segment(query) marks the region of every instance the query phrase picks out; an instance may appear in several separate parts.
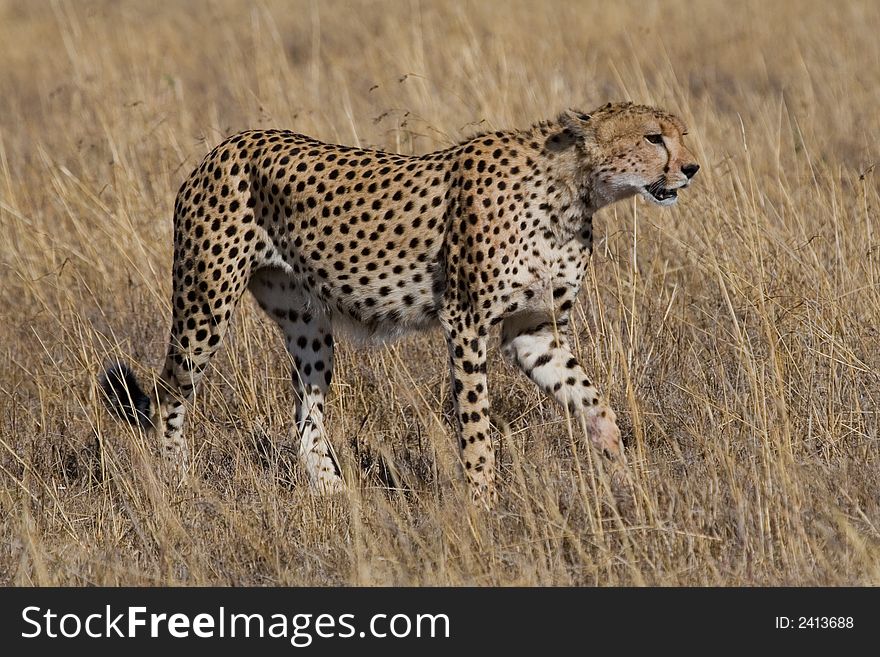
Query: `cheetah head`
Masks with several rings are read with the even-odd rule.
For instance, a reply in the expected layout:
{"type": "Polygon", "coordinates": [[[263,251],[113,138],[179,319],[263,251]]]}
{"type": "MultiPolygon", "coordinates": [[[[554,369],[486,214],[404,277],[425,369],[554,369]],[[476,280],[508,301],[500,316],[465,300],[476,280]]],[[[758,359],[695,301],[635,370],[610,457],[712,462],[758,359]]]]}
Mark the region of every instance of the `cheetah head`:
{"type": "Polygon", "coordinates": [[[684,144],[685,126],[676,116],[655,108],[627,103],[608,104],[588,114],[570,110],[561,115],[560,122],[575,139],[579,146],[580,169],[589,172],[586,184],[593,202],[600,206],[638,194],[657,205],[666,206],[676,203],[679,189],[687,187],[699,168],[692,154],[684,144]]]}

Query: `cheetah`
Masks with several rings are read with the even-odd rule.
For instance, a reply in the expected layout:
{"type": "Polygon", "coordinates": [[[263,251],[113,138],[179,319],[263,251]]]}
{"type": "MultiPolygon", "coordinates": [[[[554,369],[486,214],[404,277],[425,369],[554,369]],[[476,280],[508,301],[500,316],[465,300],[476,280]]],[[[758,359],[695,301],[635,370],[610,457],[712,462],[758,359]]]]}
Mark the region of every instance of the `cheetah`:
{"type": "Polygon", "coordinates": [[[637,194],[660,206],[672,205],[700,168],[683,142],[686,127],[678,117],[661,110],[628,102],[605,105],[589,113],[571,110],[527,128],[483,133],[443,150],[415,156],[330,144],[286,130],[252,130],[233,135],[211,151],[180,187],[174,207],[173,314],[165,363],[154,396],[146,396],[128,367],[118,363],[105,371],[100,383],[115,412],[132,423],[160,432],[162,452],[179,471],[186,472],[189,450],[182,431],[186,407],[226,332],[237,303],[247,289],[281,329],[292,361],[298,456],[315,490],[328,493],[345,488],[324,424],[324,402],[332,380],[334,341],[340,332],[375,343],[439,325],[447,341],[461,466],[473,498],[490,504],[496,499],[494,451],[490,439],[487,343],[492,326],[501,324],[501,352],[584,425],[590,439],[602,455],[620,460],[623,450],[615,415],[571,351],[565,329],[592,252],[594,213],[608,204],[637,194]]]}

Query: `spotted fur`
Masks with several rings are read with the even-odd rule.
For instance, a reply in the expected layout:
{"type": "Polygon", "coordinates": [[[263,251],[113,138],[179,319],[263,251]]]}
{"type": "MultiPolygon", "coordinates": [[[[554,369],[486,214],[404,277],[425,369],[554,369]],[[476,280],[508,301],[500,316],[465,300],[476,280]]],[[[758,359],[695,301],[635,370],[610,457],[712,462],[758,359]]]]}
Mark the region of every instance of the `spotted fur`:
{"type": "Polygon", "coordinates": [[[174,210],[173,313],[169,345],[156,399],[146,397],[127,368],[114,367],[103,376],[104,390],[123,418],[160,430],[162,447],[170,462],[185,470],[189,450],[182,433],[185,408],[226,331],[237,303],[247,289],[279,325],[292,358],[300,459],[316,490],[340,490],[343,480],[324,426],[324,403],[332,380],[334,336],[341,330],[364,339],[381,340],[439,325],[448,344],[462,467],[474,497],[490,502],[495,496],[495,462],[490,439],[486,355],[490,327],[502,323],[502,352],[544,390],[583,422],[594,444],[612,458],[622,449],[615,417],[572,353],[564,332],[592,250],[592,214],[609,203],[637,194],[662,205],[670,205],[698,168],[681,139],[685,129],[678,118],[657,109],[625,103],[605,106],[589,114],[571,111],[526,129],[481,134],[447,149],[418,157],[330,144],[285,130],[260,130],[238,133],[213,149],[179,189],[174,210]]]}

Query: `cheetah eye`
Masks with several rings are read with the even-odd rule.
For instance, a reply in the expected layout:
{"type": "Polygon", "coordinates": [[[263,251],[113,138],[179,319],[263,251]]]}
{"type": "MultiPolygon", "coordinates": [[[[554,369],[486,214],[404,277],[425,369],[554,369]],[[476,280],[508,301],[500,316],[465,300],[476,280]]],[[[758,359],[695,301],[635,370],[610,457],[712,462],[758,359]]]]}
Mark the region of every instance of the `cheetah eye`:
{"type": "Polygon", "coordinates": [[[650,134],[645,136],[645,139],[650,143],[659,145],[663,143],[663,138],[662,134],[650,134]]]}

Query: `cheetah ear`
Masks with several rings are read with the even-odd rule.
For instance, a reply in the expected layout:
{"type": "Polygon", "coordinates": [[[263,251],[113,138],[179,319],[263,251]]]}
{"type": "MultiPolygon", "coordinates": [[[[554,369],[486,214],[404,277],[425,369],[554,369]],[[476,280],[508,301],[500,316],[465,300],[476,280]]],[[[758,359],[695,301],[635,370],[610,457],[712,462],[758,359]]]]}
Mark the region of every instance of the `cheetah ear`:
{"type": "Polygon", "coordinates": [[[591,141],[593,137],[593,127],[591,123],[591,115],[575,109],[569,109],[562,112],[558,119],[561,125],[579,139],[583,141],[591,141]]]}

